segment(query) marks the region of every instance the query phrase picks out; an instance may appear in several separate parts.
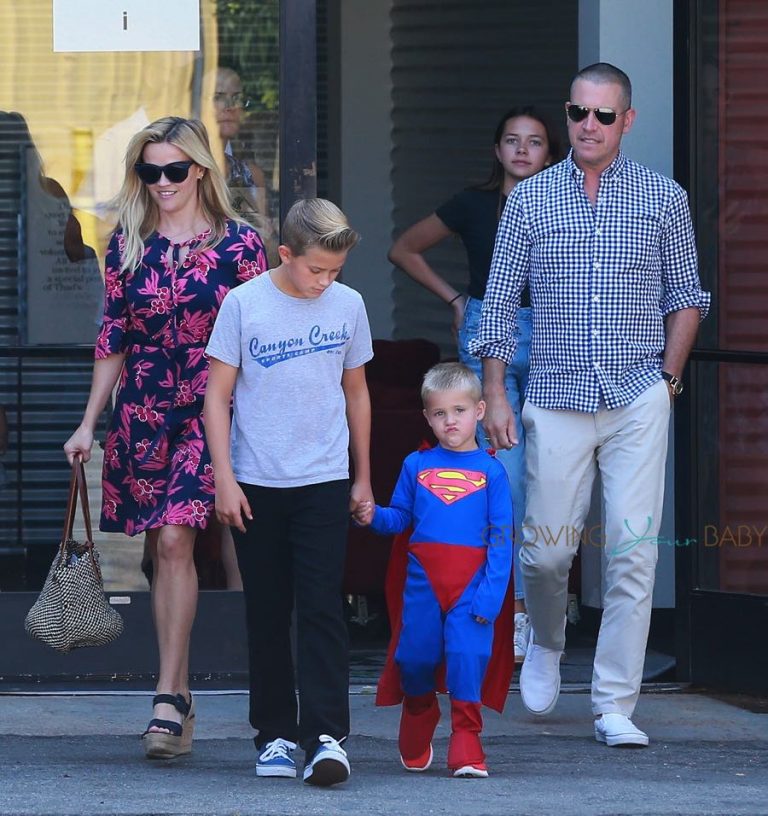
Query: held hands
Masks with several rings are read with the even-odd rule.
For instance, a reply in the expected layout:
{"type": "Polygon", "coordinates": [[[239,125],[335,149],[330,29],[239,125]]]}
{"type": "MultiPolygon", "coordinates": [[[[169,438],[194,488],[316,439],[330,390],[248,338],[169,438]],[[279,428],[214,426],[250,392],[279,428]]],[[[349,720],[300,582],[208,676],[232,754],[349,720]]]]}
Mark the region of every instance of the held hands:
{"type": "Polygon", "coordinates": [[[486,435],[486,440],[493,449],[510,449],[518,444],[514,414],[504,392],[500,392],[484,394],[486,405],[485,416],[483,420],[483,425],[486,435]]]}
{"type": "Polygon", "coordinates": [[[216,483],[215,503],[216,517],[221,524],[235,527],[242,533],[246,532],[244,518],[251,522],[253,518],[251,509],[243,491],[233,478],[230,482],[216,483]]]}
{"type": "Polygon", "coordinates": [[[355,521],[363,526],[367,526],[372,521],[374,506],[374,499],[371,486],[369,482],[362,482],[355,481],[352,486],[350,493],[349,510],[350,514],[355,521]]]}
{"type": "Polygon", "coordinates": [[[84,463],[88,462],[91,457],[91,450],[93,443],[93,431],[81,425],[78,428],[67,441],[64,446],[64,451],[70,465],[73,465],[75,458],[79,455],[84,463]]]}
{"type": "Polygon", "coordinates": [[[352,514],[353,519],[359,526],[369,526],[372,521],[374,513],[374,504],[371,502],[365,501],[359,503],[352,514]]]}

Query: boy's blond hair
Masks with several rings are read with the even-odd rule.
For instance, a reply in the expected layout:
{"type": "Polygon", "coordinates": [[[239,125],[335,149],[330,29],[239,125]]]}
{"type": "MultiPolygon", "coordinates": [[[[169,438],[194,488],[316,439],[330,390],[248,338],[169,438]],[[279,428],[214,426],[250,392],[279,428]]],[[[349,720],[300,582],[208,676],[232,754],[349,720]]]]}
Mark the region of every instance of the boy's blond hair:
{"type": "Polygon", "coordinates": [[[480,380],[474,372],[462,363],[456,362],[439,363],[429,369],[424,376],[421,391],[421,397],[424,404],[431,395],[435,393],[451,390],[463,391],[469,394],[474,402],[480,402],[482,395],[482,389],[480,380]]]}
{"type": "Polygon", "coordinates": [[[282,228],[281,243],[289,248],[294,255],[304,255],[308,249],[315,247],[332,252],[344,252],[350,250],[359,240],[359,234],[351,228],[345,215],[334,203],[322,198],[301,199],[294,203],[286,215],[282,228]]]}

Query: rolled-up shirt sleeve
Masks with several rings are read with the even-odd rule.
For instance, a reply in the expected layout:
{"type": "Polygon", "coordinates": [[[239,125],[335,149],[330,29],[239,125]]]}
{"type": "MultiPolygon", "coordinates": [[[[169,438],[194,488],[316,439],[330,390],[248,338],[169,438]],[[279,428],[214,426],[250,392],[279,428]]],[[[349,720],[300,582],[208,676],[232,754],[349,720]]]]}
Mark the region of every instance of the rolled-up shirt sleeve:
{"type": "Polygon", "coordinates": [[[488,281],[482,307],[481,319],[477,337],[469,341],[469,351],[478,358],[490,357],[500,359],[509,364],[513,359],[516,347],[515,322],[522,292],[528,279],[530,243],[526,218],[524,214],[519,188],[509,197],[500,221],[497,233],[488,281]]]}
{"type": "Polygon", "coordinates": [[[663,316],[686,308],[699,308],[701,321],[708,314],[710,303],[710,293],[702,290],[698,270],[697,250],[686,192],[678,185],[674,185],[674,190],[669,210],[669,214],[662,238],[661,254],[663,293],[660,307],[663,316]]]}
{"type": "Polygon", "coordinates": [[[95,345],[95,359],[103,359],[112,354],[125,352],[127,347],[127,331],[129,320],[129,312],[125,288],[125,275],[120,269],[120,257],[121,233],[118,231],[113,234],[108,247],[105,264],[105,304],[102,324],[95,345]]]}

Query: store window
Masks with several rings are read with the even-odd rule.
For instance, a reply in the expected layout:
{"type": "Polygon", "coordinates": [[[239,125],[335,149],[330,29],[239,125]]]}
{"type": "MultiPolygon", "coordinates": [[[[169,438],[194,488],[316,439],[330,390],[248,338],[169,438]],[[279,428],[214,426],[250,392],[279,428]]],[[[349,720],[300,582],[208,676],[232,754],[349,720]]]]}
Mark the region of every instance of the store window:
{"type": "MultiPolygon", "coordinates": [[[[116,220],[110,203],[122,182],[125,147],[133,134],[154,119],[169,115],[200,118],[206,124],[214,153],[227,178],[234,205],[243,218],[257,227],[274,259],[279,207],[278,136],[279,0],[201,0],[199,7],[199,50],[57,52],[53,51],[53,0],[0,0],[0,590],[33,590],[40,587],[60,535],[68,476],[62,445],[80,420],[89,390],[93,343],[100,323],[105,249],[116,220]]],[[[141,590],[149,586],[140,569],[143,541],[97,533],[108,589],[141,590]]],[[[229,583],[216,531],[198,544],[201,585],[222,588],[229,583]]],[[[96,443],[88,470],[92,515],[99,519],[101,449],[96,443]]]]}

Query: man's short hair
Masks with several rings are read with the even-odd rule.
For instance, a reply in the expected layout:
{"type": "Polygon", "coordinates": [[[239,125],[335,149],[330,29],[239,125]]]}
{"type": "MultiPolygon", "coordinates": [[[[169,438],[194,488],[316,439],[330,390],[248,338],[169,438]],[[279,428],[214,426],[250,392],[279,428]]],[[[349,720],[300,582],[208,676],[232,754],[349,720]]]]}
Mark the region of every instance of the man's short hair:
{"type": "Polygon", "coordinates": [[[425,405],[428,399],[433,393],[455,390],[463,391],[469,394],[474,402],[480,402],[482,394],[481,382],[476,374],[463,364],[458,362],[447,362],[438,364],[429,369],[424,376],[421,391],[422,400],[425,405]]]}
{"type": "Polygon", "coordinates": [[[359,241],[359,234],[351,228],[345,215],[335,204],[323,198],[309,198],[296,201],[289,210],[285,218],[280,241],[289,248],[294,255],[304,255],[308,249],[315,247],[332,252],[344,252],[350,250],[359,241]]]}
{"type": "Polygon", "coordinates": [[[619,85],[621,89],[622,99],[626,109],[631,108],[632,91],[630,79],[625,72],[613,65],[608,63],[601,62],[593,64],[581,69],[574,78],[571,84],[571,89],[577,80],[583,80],[600,84],[606,84],[610,83],[619,85]]]}

